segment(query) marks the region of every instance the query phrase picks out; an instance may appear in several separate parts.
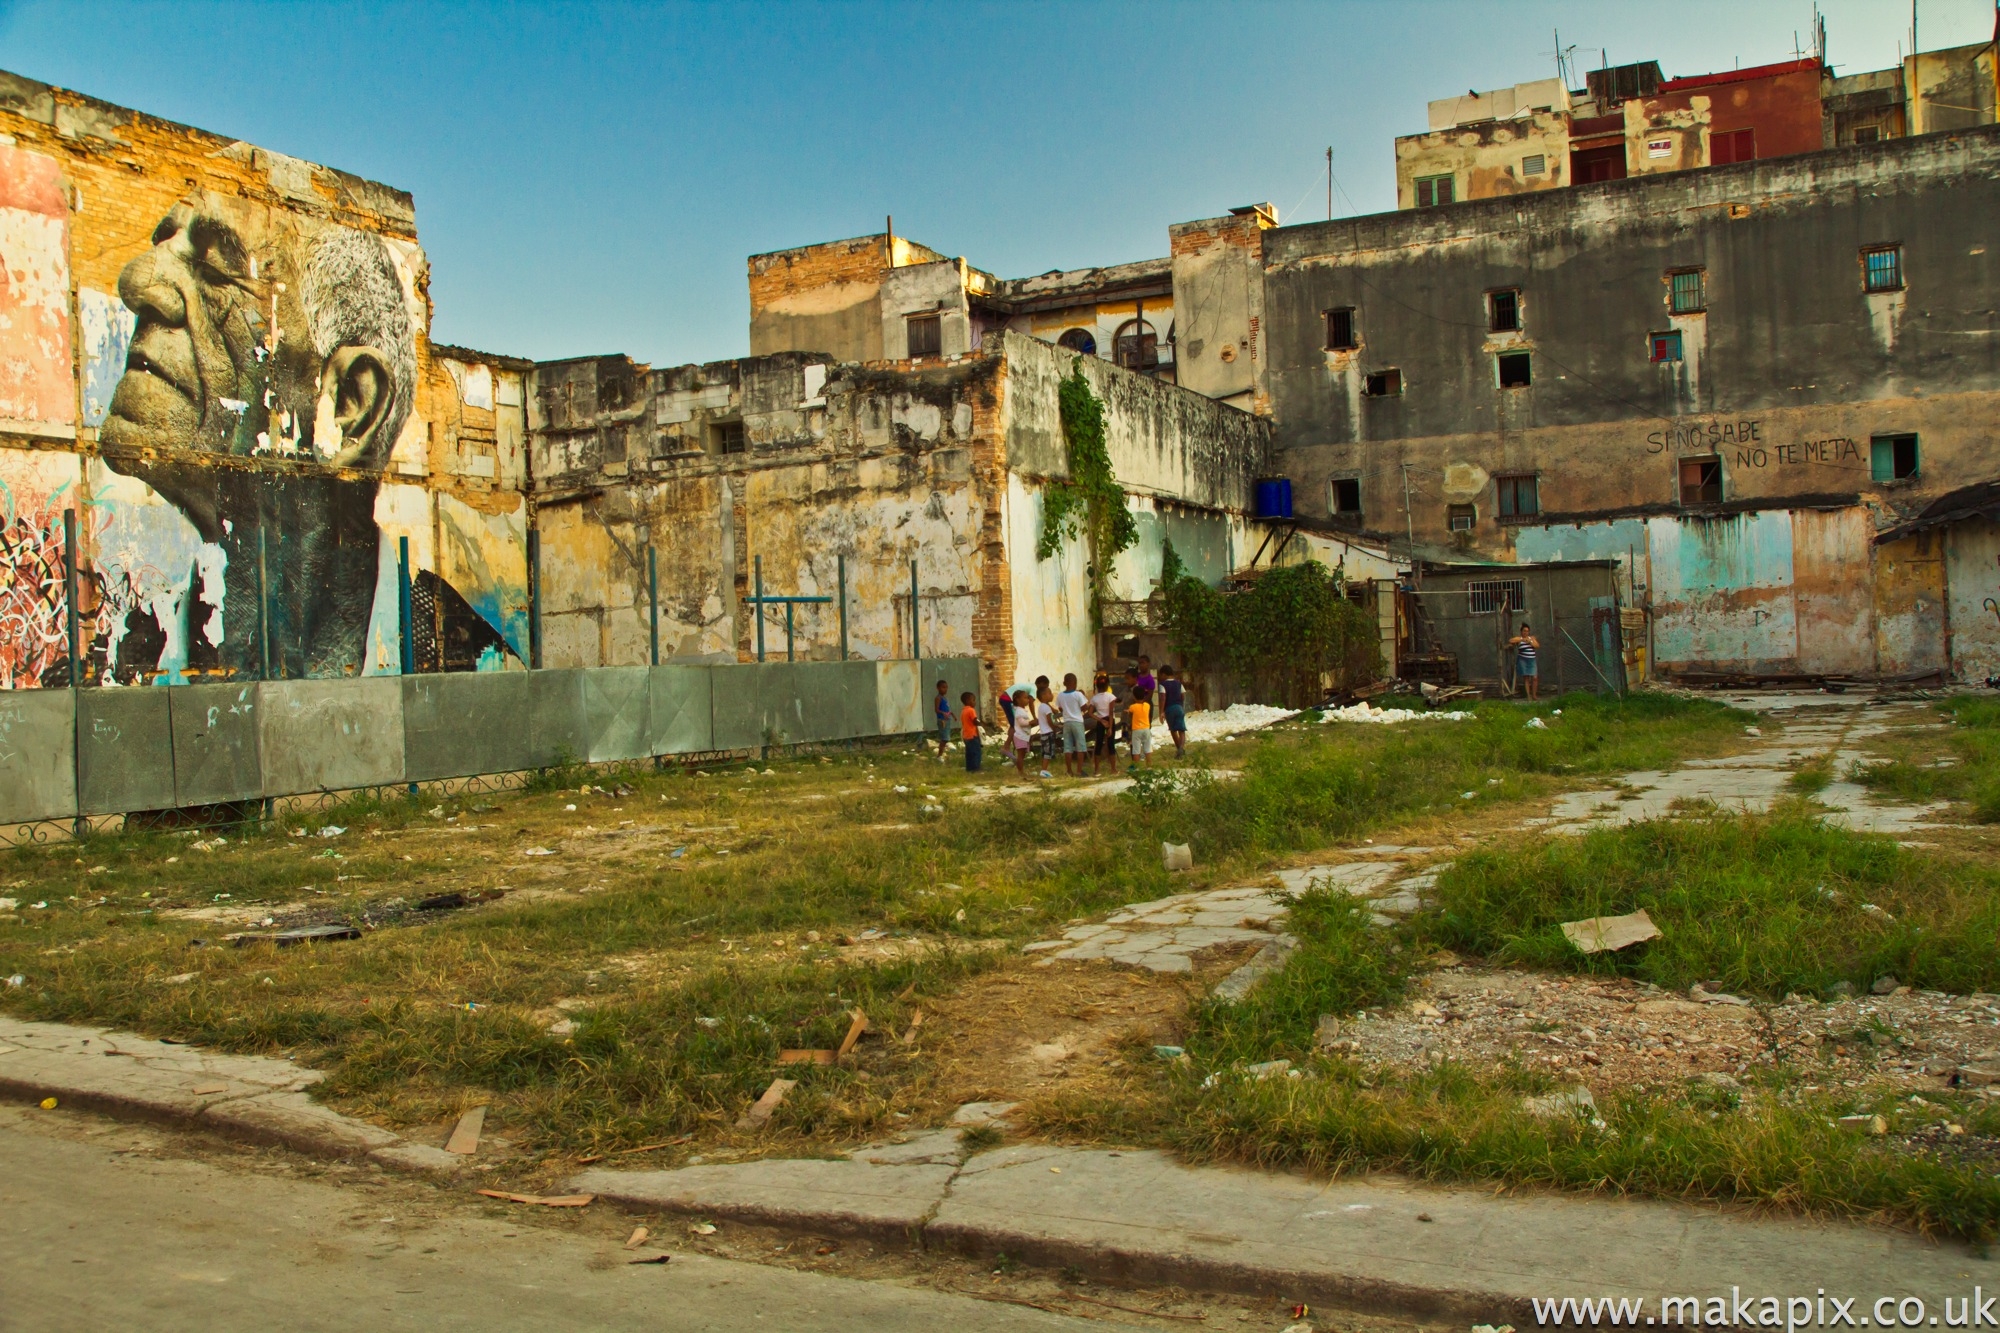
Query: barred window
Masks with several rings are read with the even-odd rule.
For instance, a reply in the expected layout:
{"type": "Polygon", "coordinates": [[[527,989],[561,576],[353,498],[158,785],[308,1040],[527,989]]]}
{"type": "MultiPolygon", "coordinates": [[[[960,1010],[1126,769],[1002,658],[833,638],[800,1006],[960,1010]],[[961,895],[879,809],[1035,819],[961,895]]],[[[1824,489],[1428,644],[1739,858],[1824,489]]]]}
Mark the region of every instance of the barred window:
{"type": "Polygon", "coordinates": [[[1525,579],[1495,579],[1469,582],[1467,586],[1470,613],[1476,615],[1523,611],[1525,607],[1525,579]]]}

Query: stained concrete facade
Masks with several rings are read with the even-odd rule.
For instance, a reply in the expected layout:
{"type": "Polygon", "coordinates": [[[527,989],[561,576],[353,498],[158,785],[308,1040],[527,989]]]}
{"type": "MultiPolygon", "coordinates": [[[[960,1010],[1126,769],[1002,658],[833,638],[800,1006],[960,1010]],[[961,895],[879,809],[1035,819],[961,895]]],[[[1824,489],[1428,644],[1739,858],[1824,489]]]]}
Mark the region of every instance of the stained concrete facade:
{"type": "Polygon", "coordinates": [[[1237,382],[1205,380],[1186,344],[1181,380],[1230,390],[1271,416],[1280,460],[1302,514],[1434,558],[1617,560],[1628,604],[1649,608],[1652,657],[1666,671],[1897,676],[1979,669],[1990,633],[1963,609],[1994,593],[1991,570],[1956,561],[1967,587],[1947,579],[1949,542],[1941,531],[1881,546],[1872,539],[1950,491],[1992,479],[2000,463],[1991,428],[2000,391],[1990,220],[2000,208],[2000,129],[1989,126],[1760,161],[1329,223],[1261,229],[1234,270],[1191,271],[1175,293],[1187,327],[1201,310],[1227,310],[1235,333],[1258,349],[1237,382]],[[1329,347],[1331,311],[1345,311],[1351,346],[1329,347]],[[1262,287],[1247,290],[1238,270],[1253,260],[1262,287]],[[1495,294],[1506,294],[1510,319],[1496,319],[1495,294]]]}
{"type": "MultiPolygon", "coordinates": [[[[973,352],[920,360],[841,362],[824,353],[786,352],[700,366],[653,369],[613,356],[544,363],[534,370],[531,426],[536,526],[541,538],[543,664],[605,667],[651,661],[653,616],[649,581],[657,569],[660,661],[739,661],[757,654],[756,578],[769,596],[838,597],[844,556],[849,658],[887,659],[911,656],[911,565],[915,561],[918,645],[925,657],[971,655],[985,663],[988,689],[1012,685],[1014,675],[1089,671],[1097,663],[1084,550],[1074,540],[1047,561],[1036,557],[1045,487],[1068,473],[1056,386],[1079,365],[1106,410],[1108,453],[1149,542],[1118,559],[1108,596],[1143,600],[1158,581],[1161,533],[1204,557],[1218,580],[1255,538],[1248,518],[1252,483],[1269,461],[1269,423],[1205,397],[1010,330],[996,330],[973,352]]],[[[804,661],[841,657],[838,602],[793,606],[791,655],[804,661]]],[[[762,612],[766,659],[786,654],[786,611],[775,605],[762,612]]]]}

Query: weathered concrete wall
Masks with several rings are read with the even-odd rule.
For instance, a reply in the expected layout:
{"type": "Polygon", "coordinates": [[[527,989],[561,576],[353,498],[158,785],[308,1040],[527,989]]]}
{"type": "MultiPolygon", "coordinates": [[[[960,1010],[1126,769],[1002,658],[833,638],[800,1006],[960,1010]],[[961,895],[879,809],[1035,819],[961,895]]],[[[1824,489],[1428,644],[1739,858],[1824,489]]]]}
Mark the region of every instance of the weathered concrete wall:
{"type": "Polygon", "coordinates": [[[1397,208],[1416,208],[1416,178],[1451,174],[1455,199],[1482,199],[1557,189],[1569,184],[1569,118],[1567,112],[1551,110],[1505,120],[1491,120],[1399,137],[1395,140],[1397,208]],[[1541,158],[1541,171],[1529,173],[1530,158],[1541,158]]]}
{"type": "Polygon", "coordinates": [[[1714,136],[1748,129],[1753,135],[1755,159],[1763,159],[1816,151],[1824,146],[1821,99],[1822,73],[1816,61],[1806,60],[1756,69],[1665,81],[1656,95],[1628,100],[1623,106],[1628,175],[1637,176],[1706,167],[1715,161],[1714,136]]]}
{"type": "Polygon", "coordinates": [[[962,258],[901,267],[887,271],[881,278],[880,304],[882,324],[880,340],[881,358],[896,361],[910,358],[908,324],[911,316],[936,315],[940,322],[940,357],[963,356],[976,347],[967,295],[967,270],[962,258]]]}
{"type": "Polygon", "coordinates": [[[1006,315],[994,324],[1053,343],[1087,338],[1089,353],[1116,362],[1116,338],[1141,319],[1154,336],[1158,364],[1151,373],[1172,380],[1179,334],[1174,315],[1171,260],[1165,258],[1083,270],[1061,271],[1001,283],[998,296],[1004,300],[1006,315]]]}
{"type": "Polygon", "coordinates": [[[1911,91],[1907,113],[1910,134],[1964,130],[1994,123],[2000,98],[2000,65],[1994,41],[1974,45],[1923,52],[1903,59],[1904,87],[1911,91]]]}
{"type": "Polygon", "coordinates": [[[1267,376],[1268,349],[1264,318],[1263,238],[1271,220],[1259,211],[1171,226],[1170,233],[1177,325],[1177,378],[1180,385],[1255,413],[1269,411],[1267,376]]]}
{"type": "Polygon", "coordinates": [[[1302,511],[1328,513],[1331,478],[1361,480],[1364,532],[1445,546],[1449,503],[1475,505],[1474,549],[1506,559],[1512,530],[1496,521],[1494,475],[1538,473],[1545,516],[1590,520],[1678,507],[1677,462],[1683,455],[1720,455],[1726,500],[1769,505],[1794,497],[1865,498],[1888,514],[1912,512],[1941,491],[1991,476],[1995,461],[1989,429],[2000,365],[1988,311],[1995,278],[1984,232],[1999,200],[2000,133],[1987,129],[1538,195],[1268,231],[1264,237],[1278,444],[1302,511]],[[1921,436],[1921,475],[1885,486],[1869,481],[1870,437],[1907,430],[1921,436]],[[1863,293],[1861,247],[1901,242],[1908,291],[1863,293]],[[1668,272],[1686,266],[1705,270],[1706,313],[1677,319],[1668,314],[1668,272]],[[1362,346],[1349,363],[1324,349],[1324,310],[1355,306],[1362,346]],[[1524,330],[1509,338],[1487,332],[1484,294],[1508,286],[1520,289],[1524,330]],[[1533,383],[1504,390],[1497,385],[1497,353],[1528,352],[1533,383]],[[1399,368],[1403,392],[1373,399],[1360,393],[1360,371],[1399,368]],[[1681,328],[1683,361],[1651,363],[1649,333],[1681,328]]]}
{"type": "Polygon", "coordinates": [[[427,267],[405,192],[0,72],[0,484],[12,497],[0,521],[0,601],[11,620],[0,636],[0,687],[67,683],[67,653],[49,635],[70,613],[58,564],[64,509],[78,514],[83,679],[132,683],[270,674],[327,677],[395,670],[401,654],[394,567],[399,539],[409,538],[426,618],[415,627],[420,662],[514,658],[522,565],[499,558],[439,569],[440,495],[523,528],[519,363],[454,349],[450,358],[431,355],[427,267]]]}
{"type": "Polygon", "coordinates": [[[1951,655],[1956,672],[1964,679],[1976,682],[2000,673],[2000,575],[2000,525],[1979,519],[1950,526],[1947,538],[1947,585],[1949,593],[1947,616],[1951,637],[1951,655]]]}
{"type": "Polygon", "coordinates": [[[753,358],[788,351],[823,353],[838,361],[873,361],[883,359],[881,285],[884,274],[898,266],[943,261],[946,257],[905,238],[878,234],[750,256],[748,263],[751,314],[750,345],[753,358]]]}

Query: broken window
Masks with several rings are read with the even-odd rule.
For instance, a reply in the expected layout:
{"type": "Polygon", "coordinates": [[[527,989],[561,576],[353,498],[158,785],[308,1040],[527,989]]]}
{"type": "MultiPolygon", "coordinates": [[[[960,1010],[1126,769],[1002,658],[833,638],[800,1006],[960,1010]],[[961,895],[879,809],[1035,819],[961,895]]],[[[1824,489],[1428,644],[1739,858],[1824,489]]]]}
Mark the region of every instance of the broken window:
{"type": "Polygon", "coordinates": [[[1875,436],[1872,441],[1871,476],[1876,483],[1911,479],[1918,475],[1918,436],[1913,434],[1875,436]]]}
{"type": "Polygon", "coordinates": [[[1705,293],[1704,272],[1698,269],[1672,271],[1669,276],[1670,288],[1670,312],[1674,314],[1696,313],[1705,310],[1705,293]]]}
{"type": "Polygon", "coordinates": [[[1496,355],[1496,363],[1499,387],[1504,389],[1530,386],[1531,380],[1530,354],[1525,352],[1509,352],[1496,355]]]}
{"type": "Polygon", "coordinates": [[[1573,150],[1571,176],[1573,184],[1579,185],[1627,178],[1628,170],[1623,142],[1604,146],[1573,150]]]}
{"type": "Polygon", "coordinates": [[[1449,204],[1455,201],[1454,176],[1450,174],[1442,174],[1414,178],[1416,207],[1421,208],[1449,204]]]}
{"type": "Polygon", "coordinates": [[[1326,310],[1326,350],[1353,350],[1359,346],[1357,332],[1356,311],[1351,307],[1326,310]]]}
{"type": "Polygon", "coordinates": [[[1682,335],[1679,331],[1655,332],[1649,335],[1650,349],[1650,360],[1654,363],[1683,361],[1682,335]]]}
{"type": "Polygon", "coordinates": [[[1534,474],[1496,476],[1497,509],[1500,520],[1532,517],[1539,514],[1538,477],[1534,474]]]}
{"type": "Polygon", "coordinates": [[[1519,578],[1471,581],[1467,585],[1470,613],[1476,615],[1525,611],[1525,581],[1519,578]]]}
{"type": "Polygon", "coordinates": [[[1546,174],[1546,155],[1537,153],[1525,156],[1522,160],[1522,177],[1536,177],[1546,174]]]}
{"type": "Polygon", "coordinates": [[[1864,266],[1864,289],[1868,292],[1876,292],[1900,290],[1904,287],[1900,244],[1871,247],[1862,251],[1864,266]]]}
{"type": "Polygon", "coordinates": [[[1403,387],[1400,370],[1393,368],[1366,373],[1364,380],[1364,394],[1373,397],[1400,395],[1403,387]]]}
{"type": "Polygon", "coordinates": [[[1469,504],[1453,504],[1448,506],[1447,520],[1449,530],[1454,533],[1469,532],[1473,530],[1476,520],[1476,507],[1469,504]]]}
{"type": "Polygon", "coordinates": [[[744,423],[740,420],[712,422],[710,428],[711,452],[718,454],[740,454],[746,451],[747,444],[744,423]]]}
{"type": "Polygon", "coordinates": [[[1853,133],[1852,142],[1856,144],[1867,144],[1879,142],[1881,135],[1880,127],[1876,125],[1855,127],[1853,133]]]}
{"type": "Polygon", "coordinates": [[[1095,355],[1097,350],[1095,336],[1089,329],[1073,328],[1062,333],[1058,340],[1058,345],[1075,352],[1085,355],[1095,355]]]}
{"type": "Polygon", "coordinates": [[[1719,165],[1752,161],[1756,158],[1754,130],[1749,127],[1730,131],[1711,133],[1711,165],[1719,165]]]}
{"type": "Polygon", "coordinates": [[[1493,332],[1518,332],[1522,326],[1519,294],[1517,290],[1507,289],[1489,293],[1489,327],[1493,332]]]}
{"type": "Polygon", "coordinates": [[[1682,458],[1679,463],[1679,479],[1680,503],[1684,506],[1719,504],[1723,500],[1722,464],[1719,455],[1682,458]]]}
{"type": "Polygon", "coordinates": [[[1360,478],[1334,479],[1330,484],[1330,511],[1337,515],[1359,515],[1362,510],[1360,478]]]}
{"type": "Polygon", "coordinates": [[[907,357],[912,358],[941,355],[941,316],[934,314],[918,316],[912,316],[907,319],[907,357]]]}
{"type": "Polygon", "coordinates": [[[1116,365],[1133,370],[1144,371],[1156,368],[1159,364],[1157,335],[1151,325],[1135,319],[1118,328],[1114,341],[1114,357],[1116,365]]]}

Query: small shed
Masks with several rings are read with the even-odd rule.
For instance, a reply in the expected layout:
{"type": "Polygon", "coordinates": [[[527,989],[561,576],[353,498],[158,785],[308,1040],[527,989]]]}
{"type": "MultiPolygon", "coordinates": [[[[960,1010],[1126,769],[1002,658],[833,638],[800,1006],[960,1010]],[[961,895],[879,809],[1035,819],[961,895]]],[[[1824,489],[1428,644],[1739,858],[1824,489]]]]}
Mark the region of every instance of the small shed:
{"type": "Polygon", "coordinates": [[[1604,560],[1511,564],[1422,564],[1415,578],[1399,591],[1405,607],[1406,647],[1400,657],[1407,675],[1438,682],[1478,685],[1497,696],[1518,692],[1514,659],[1506,645],[1526,622],[1541,645],[1539,657],[1542,691],[1548,695],[1576,689],[1621,694],[1627,689],[1616,580],[1618,562],[1604,560]]]}

